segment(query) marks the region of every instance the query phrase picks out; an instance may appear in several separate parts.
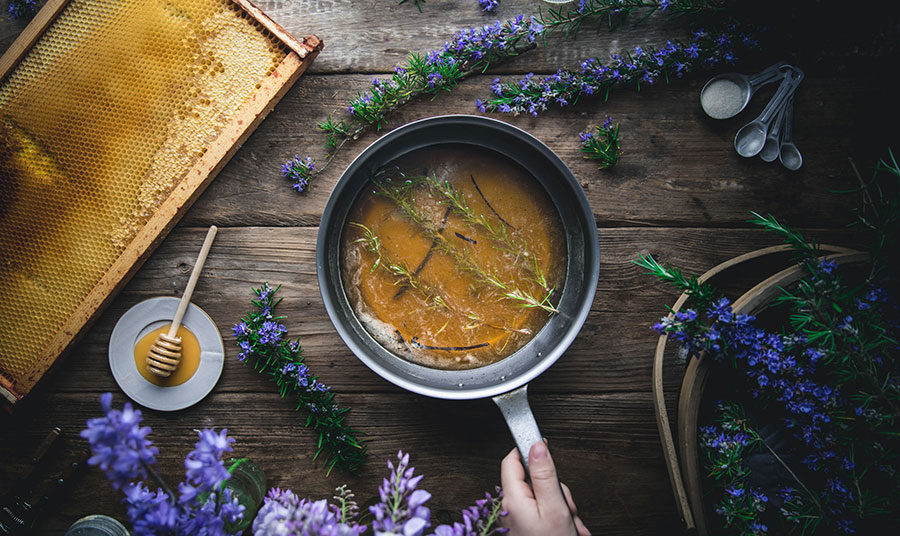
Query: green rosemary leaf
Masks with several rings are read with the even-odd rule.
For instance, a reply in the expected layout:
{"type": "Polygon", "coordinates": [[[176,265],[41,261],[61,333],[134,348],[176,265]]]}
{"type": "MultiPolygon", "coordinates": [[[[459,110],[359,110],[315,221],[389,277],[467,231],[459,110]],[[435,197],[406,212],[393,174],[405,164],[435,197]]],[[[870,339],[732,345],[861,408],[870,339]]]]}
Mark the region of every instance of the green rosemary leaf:
{"type": "Polygon", "coordinates": [[[305,425],[315,429],[319,437],[316,456],[324,452],[323,464],[330,470],[335,466],[352,473],[357,473],[367,455],[365,442],[356,438],[362,433],[344,425],[342,416],[349,408],[340,408],[333,402],[334,394],[329,387],[321,383],[303,362],[302,350],[298,340],[290,341],[285,338],[287,328],[279,322],[282,316],[274,316],[273,311],[282,299],[274,297],[280,286],[275,288],[266,283],[262,287],[253,290],[257,297],[250,302],[257,311],[248,312],[233,329],[240,349],[239,360],[259,373],[265,373],[275,385],[281,398],[296,397],[295,409],[306,413],[305,425]]]}

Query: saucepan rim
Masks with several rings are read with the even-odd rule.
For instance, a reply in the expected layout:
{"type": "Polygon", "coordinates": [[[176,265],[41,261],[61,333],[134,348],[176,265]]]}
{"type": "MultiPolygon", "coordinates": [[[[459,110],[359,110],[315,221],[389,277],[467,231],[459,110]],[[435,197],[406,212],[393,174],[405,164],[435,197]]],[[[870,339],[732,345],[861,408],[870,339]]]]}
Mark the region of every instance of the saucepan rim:
{"type": "Polygon", "coordinates": [[[378,375],[404,389],[430,397],[461,400],[490,397],[511,391],[531,381],[554,363],[571,344],[585,322],[595,295],[599,273],[599,245],[596,224],[588,201],[580,185],[566,164],[548,147],[529,133],[505,122],[475,115],[445,115],[423,119],[401,126],[378,139],[359,154],[348,166],[335,186],[324,209],[317,238],[316,261],[318,284],[329,317],[340,337],[354,355],[378,375]],[[554,203],[562,220],[567,242],[568,262],[565,282],[559,302],[560,314],[554,315],[534,337],[519,350],[497,363],[469,370],[440,370],[412,363],[384,348],[364,328],[350,307],[340,274],[340,250],[341,236],[350,207],[368,182],[368,176],[377,169],[402,155],[424,147],[453,143],[469,144],[494,150],[522,164],[542,185],[554,203]],[[525,165],[521,158],[546,172],[546,176],[525,165]]]}

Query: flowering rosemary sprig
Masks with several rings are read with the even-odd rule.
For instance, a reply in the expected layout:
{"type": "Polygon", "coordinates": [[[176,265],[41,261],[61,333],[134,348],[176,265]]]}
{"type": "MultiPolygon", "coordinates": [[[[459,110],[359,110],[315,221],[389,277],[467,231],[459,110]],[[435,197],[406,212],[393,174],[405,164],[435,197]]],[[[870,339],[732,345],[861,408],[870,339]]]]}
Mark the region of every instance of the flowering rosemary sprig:
{"type": "Polygon", "coordinates": [[[410,194],[411,190],[410,183],[405,183],[399,187],[388,186],[388,181],[373,180],[376,194],[383,196],[391,200],[405,217],[422,230],[426,237],[432,240],[435,249],[453,258],[460,270],[471,275],[479,284],[495,290],[503,297],[511,300],[526,308],[540,308],[552,315],[560,311],[551,303],[552,290],[546,293],[543,298],[537,298],[528,291],[511,283],[503,282],[495,273],[489,272],[458,248],[445,237],[429,218],[418,210],[410,194]]]}
{"type": "MultiPolygon", "coordinates": [[[[471,329],[481,326],[486,326],[498,330],[529,335],[533,332],[526,328],[512,328],[488,323],[477,314],[471,311],[462,310],[446,299],[439,288],[424,279],[415,271],[410,269],[407,264],[395,262],[384,248],[380,239],[377,234],[365,225],[355,222],[350,222],[350,225],[361,230],[363,235],[352,243],[362,243],[368,251],[376,256],[372,271],[380,267],[396,278],[395,284],[402,285],[415,290],[420,293],[428,304],[444,309],[468,322],[464,329],[471,329]]],[[[439,334],[443,329],[442,327],[435,335],[439,334]]]]}
{"type": "Polygon", "coordinates": [[[292,182],[292,188],[301,193],[308,190],[310,177],[316,172],[315,163],[310,157],[302,158],[296,154],[292,159],[284,163],[282,167],[282,173],[284,177],[292,182]]]}
{"type": "Polygon", "coordinates": [[[279,322],[284,316],[273,316],[273,310],[282,299],[274,297],[280,287],[273,288],[266,282],[261,289],[253,289],[257,297],[251,302],[256,310],[247,313],[233,329],[240,351],[238,359],[260,373],[266,373],[277,386],[282,399],[290,395],[296,399],[296,409],[307,411],[306,426],[314,428],[319,436],[315,458],[324,453],[323,464],[329,473],[335,467],[355,473],[366,458],[366,444],[355,437],[361,433],[343,423],[348,408],[341,409],[334,402],[335,395],[329,387],[319,382],[304,363],[299,340],[291,341],[284,338],[288,328],[279,322]]]}
{"type": "Polygon", "coordinates": [[[8,13],[12,19],[30,19],[39,11],[38,0],[9,0],[8,13]]]}
{"type": "MultiPolygon", "coordinates": [[[[733,388],[737,397],[752,401],[770,420],[766,421],[787,431],[787,451],[801,462],[793,468],[750,426],[741,412],[725,411],[719,425],[731,434],[732,441],[712,441],[714,429],[700,429],[701,438],[715,466],[710,473],[731,483],[724,485],[720,512],[729,524],[741,524],[759,504],[752,502],[741,455],[743,447],[761,446],[784,468],[783,487],[769,497],[781,503],[778,517],[766,516],[770,523],[778,522],[777,534],[800,526],[805,533],[820,530],[850,534],[869,518],[896,512],[900,502],[900,489],[882,484],[894,478],[900,442],[900,382],[898,378],[900,327],[900,307],[873,275],[891,277],[892,271],[873,269],[869,278],[856,285],[847,285],[833,260],[819,257],[816,248],[800,233],[771,216],[754,215],[754,223],[781,236],[795,250],[806,275],[775,302],[789,320],[781,333],[772,333],[755,326],[755,317],[735,314],[728,299],[723,298],[708,285],[646,257],[638,261],[654,275],[694,294],[680,311],[661,320],[653,328],[677,341],[691,354],[725,364],[724,374],[739,373],[733,388]]],[[[769,530],[764,524],[735,531],[742,534],[760,534],[769,530]]]]}
{"type": "Polygon", "coordinates": [[[733,402],[722,401],[717,404],[715,424],[701,427],[699,431],[701,447],[706,458],[704,466],[712,477],[720,481],[720,485],[724,490],[715,508],[715,512],[724,518],[725,527],[732,529],[736,534],[757,536],[768,533],[768,527],[761,522],[761,517],[766,510],[770,499],[763,491],[748,484],[747,478],[751,471],[746,464],[746,457],[762,449],[763,440],[759,435],[748,423],[741,405],[733,402]]]}
{"type": "MultiPolygon", "coordinates": [[[[421,184],[439,196],[445,206],[467,223],[481,230],[488,237],[497,244],[497,249],[513,256],[517,264],[519,259],[526,259],[522,267],[539,286],[547,293],[552,293],[554,289],[550,288],[537,257],[530,251],[527,242],[523,239],[514,237],[507,225],[497,213],[496,217],[500,221],[493,221],[484,214],[475,212],[469,205],[465,194],[455,188],[447,180],[439,180],[435,174],[420,176],[409,176],[398,170],[399,178],[403,180],[404,188],[421,184]]],[[[386,179],[386,175],[383,171],[379,176],[380,180],[386,179]]],[[[477,184],[472,176],[472,184],[477,184]]]]}
{"type": "Polygon", "coordinates": [[[584,158],[599,160],[599,164],[598,169],[606,169],[615,165],[618,161],[620,156],[619,131],[619,123],[613,125],[611,117],[607,116],[604,123],[595,127],[595,132],[584,132],[580,133],[581,145],[581,152],[585,155],[584,158]]]}
{"type": "Polygon", "coordinates": [[[605,25],[611,30],[635,14],[642,13],[638,23],[644,20],[658,10],[676,16],[689,14],[714,13],[725,9],[724,0],[580,0],[577,4],[569,3],[556,8],[547,8],[547,12],[540,11],[540,21],[548,30],[548,34],[558,30],[568,37],[575,37],[580,29],[585,23],[592,22],[596,25],[598,32],[605,25]]]}
{"type": "Polygon", "coordinates": [[[460,31],[443,48],[424,55],[412,53],[405,64],[397,67],[389,80],[374,79],[370,90],[353,99],[347,109],[359,125],[370,125],[380,130],[387,114],[419,95],[433,95],[456,86],[462,79],[476,73],[483,72],[496,63],[509,59],[535,47],[535,40],[545,29],[534,17],[527,20],[520,15],[504,22],[497,21],[492,25],[460,31]]]}
{"type": "Polygon", "coordinates": [[[476,107],[483,112],[526,113],[536,116],[554,103],[564,107],[577,102],[580,97],[603,94],[606,99],[613,87],[636,87],[639,91],[642,85],[652,85],[659,81],[668,82],[671,77],[681,78],[686,74],[702,68],[710,68],[723,64],[732,64],[737,60],[736,47],[753,48],[757,46],[756,39],[733,28],[726,32],[709,32],[702,29],[695,31],[691,42],[669,41],[661,48],[647,47],[636,47],[634,51],[621,54],[612,54],[606,65],[595,57],[582,61],[578,70],[560,70],[555,74],[539,78],[530,73],[517,83],[502,83],[497,78],[491,86],[494,97],[486,102],[476,100],[476,107]]]}

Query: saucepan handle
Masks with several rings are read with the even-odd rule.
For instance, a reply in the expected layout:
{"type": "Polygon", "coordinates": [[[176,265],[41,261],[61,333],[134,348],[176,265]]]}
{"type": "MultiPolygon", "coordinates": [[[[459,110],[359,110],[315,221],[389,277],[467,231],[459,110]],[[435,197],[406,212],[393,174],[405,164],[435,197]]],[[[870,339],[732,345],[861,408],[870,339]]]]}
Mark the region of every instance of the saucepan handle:
{"type": "Polygon", "coordinates": [[[527,384],[507,393],[493,397],[493,400],[500,409],[512,434],[527,472],[530,447],[543,439],[528,402],[527,384]]]}

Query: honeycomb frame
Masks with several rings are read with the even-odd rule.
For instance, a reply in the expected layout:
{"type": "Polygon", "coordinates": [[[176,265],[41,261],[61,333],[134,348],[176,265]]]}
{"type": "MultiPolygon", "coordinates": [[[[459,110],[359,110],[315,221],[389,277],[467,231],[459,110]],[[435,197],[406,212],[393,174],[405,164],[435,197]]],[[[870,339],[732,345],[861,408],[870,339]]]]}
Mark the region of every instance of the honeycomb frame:
{"type": "Polygon", "coordinates": [[[26,396],[60,358],[71,348],[163,239],[240,146],[317,56],[323,44],[316,36],[296,39],[247,0],[136,0],[109,4],[101,0],[50,0],[0,59],[0,304],[12,303],[0,317],[0,395],[11,406],[26,396]],[[134,45],[135,29],[162,40],[159,54],[174,54],[154,63],[152,55],[131,59],[121,52],[134,45]],[[130,120],[129,127],[113,137],[111,129],[130,120]],[[102,81],[89,83],[81,70],[102,81]],[[158,82],[150,90],[142,75],[158,82]],[[148,101],[144,108],[128,99],[148,101]],[[85,57],[72,69],[73,57],[85,57]]]}

